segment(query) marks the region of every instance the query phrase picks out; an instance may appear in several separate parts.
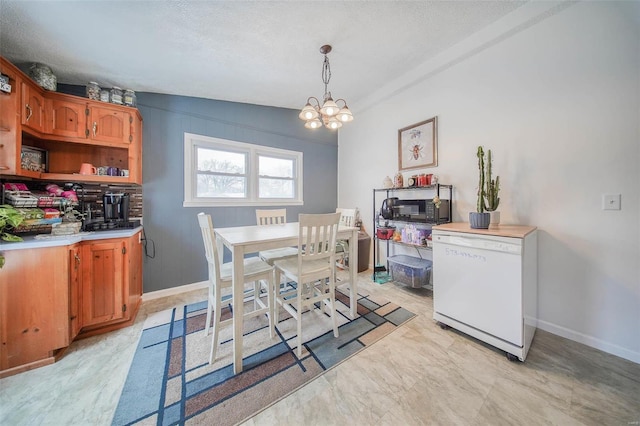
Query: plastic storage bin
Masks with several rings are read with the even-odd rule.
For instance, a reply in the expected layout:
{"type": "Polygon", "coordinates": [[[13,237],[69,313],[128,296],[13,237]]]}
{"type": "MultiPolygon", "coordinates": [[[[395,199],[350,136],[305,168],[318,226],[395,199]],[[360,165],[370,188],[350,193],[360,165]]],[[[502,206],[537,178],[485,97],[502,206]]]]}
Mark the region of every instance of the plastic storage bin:
{"type": "Polygon", "coordinates": [[[392,281],[393,280],[408,285],[414,288],[422,287],[429,284],[432,268],[432,261],[411,256],[403,255],[396,255],[388,258],[392,281]]]}

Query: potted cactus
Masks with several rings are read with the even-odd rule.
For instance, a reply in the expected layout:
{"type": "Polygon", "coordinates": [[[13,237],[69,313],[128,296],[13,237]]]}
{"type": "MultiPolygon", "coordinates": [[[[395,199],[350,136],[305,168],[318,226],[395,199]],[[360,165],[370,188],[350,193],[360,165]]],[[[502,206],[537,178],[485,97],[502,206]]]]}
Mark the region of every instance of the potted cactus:
{"type": "Polygon", "coordinates": [[[477,207],[476,212],[469,212],[469,219],[470,227],[474,229],[488,229],[490,222],[490,214],[485,211],[485,176],[484,155],[483,146],[478,146],[477,152],[479,175],[479,180],[477,196],[477,207]]]}
{"type": "Polygon", "coordinates": [[[499,176],[496,176],[495,181],[492,177],[492,154],[490,148],[487,152],[486,173],[486,186],[484,196],[486,201],[485,210],[490,213],[490,228],[497,228],[500,222],[500,213],[497,209],[499,205],[500,199],[498,195],[500,187],[499,182],[499,176]]]}

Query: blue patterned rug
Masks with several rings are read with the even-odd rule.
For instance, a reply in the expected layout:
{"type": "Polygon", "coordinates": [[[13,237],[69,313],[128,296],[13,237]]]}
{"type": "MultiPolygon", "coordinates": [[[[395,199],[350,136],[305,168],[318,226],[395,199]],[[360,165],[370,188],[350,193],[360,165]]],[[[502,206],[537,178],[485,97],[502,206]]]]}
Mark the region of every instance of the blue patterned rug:
{"type": "MultiPolygon", "coordinates": [[[[269,338],[267,316],[245,320],[243,343],[243,373],[233,375],[231,337],[232,327],[223,328],[220,333],[217,359],[213,365],[208,363],[211,335],[204,337],[206,301],[168,310],[149,317],[145,323],[113,420],[113,425],[152,424],[163,425],[198,424],[233,425],[251,417],[391,332],[416,315],[403,308],[372,296],[359,295],[357,319],[350,320],[348,316],[349,297],[337,289],[336,293],[339,322],[339,337],[334,339],[330,317],[317,309],[303,313],[303,356],[298,359],[295,353],[296,322],[282,309],[274,339],[269,338]]],[[[223,309],[223,319],[230,314],[228,307],[223,309]]]]}

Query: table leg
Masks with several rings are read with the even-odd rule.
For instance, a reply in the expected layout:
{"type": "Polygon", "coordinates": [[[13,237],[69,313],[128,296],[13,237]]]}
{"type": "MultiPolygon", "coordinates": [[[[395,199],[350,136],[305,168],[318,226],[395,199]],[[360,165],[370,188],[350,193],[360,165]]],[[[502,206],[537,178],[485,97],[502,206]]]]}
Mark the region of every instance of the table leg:
{"type": "Polygon", "coordinates": [[[233,337],[234,374],[238,374],[242,372],[243,367],[242,363],[243,337],[243,322],[244,274],[244,252],[242,247],[233,247],[232,252],[233,271],[232,275],[233,287],[233,337]]]}
{"type": "Polygon", "coordinates": [[[358,230],[353,230],[349,242],[349,269],[350,281],[349,285],[350,291],[350,310],[351,318],[355,320],[357,313],[357,299],[358,295],[357,291],[358,249],[358,230]]]}

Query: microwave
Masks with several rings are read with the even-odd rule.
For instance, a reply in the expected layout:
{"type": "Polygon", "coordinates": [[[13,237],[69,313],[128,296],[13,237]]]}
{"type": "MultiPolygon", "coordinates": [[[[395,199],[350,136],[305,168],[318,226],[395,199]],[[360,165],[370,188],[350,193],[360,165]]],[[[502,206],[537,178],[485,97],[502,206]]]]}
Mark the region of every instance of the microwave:
{"type": "Polygon", "coordinates": [[[432,199],[421,199],[419,200],[398,200],[393,207],[393,220],[411,222],[434,223],[442,223],[450,221],[449,209],[450,201],[441,199],[441,203],[439,209],[434,205],[432,199]]]}

